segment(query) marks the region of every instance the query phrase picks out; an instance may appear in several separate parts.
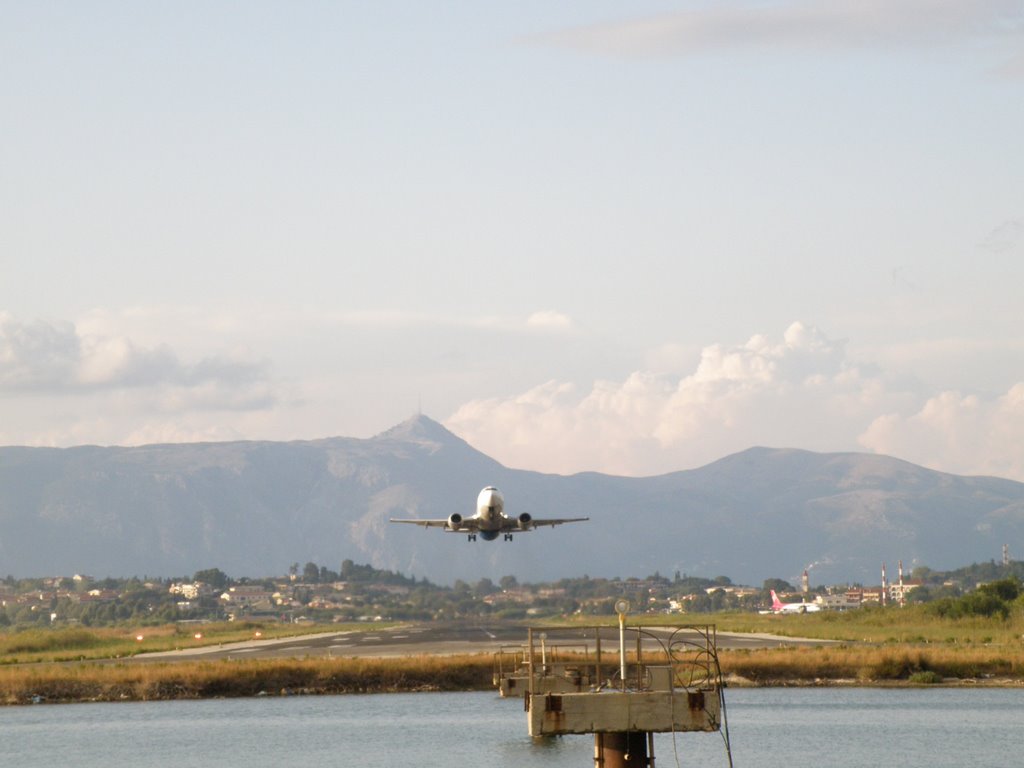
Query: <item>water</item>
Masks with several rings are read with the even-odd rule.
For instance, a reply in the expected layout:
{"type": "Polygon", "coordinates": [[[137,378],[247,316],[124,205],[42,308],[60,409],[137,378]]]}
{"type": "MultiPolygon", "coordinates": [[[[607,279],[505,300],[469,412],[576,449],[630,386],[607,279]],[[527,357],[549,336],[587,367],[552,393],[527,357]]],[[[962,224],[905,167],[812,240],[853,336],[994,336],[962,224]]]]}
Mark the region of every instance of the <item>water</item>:
{"type": "MultiPolygon", "coordinates": [[[[172,702],[45,705],[0,708],[0,765],[29,768],[65,765],[81,768],[171,768],[282,766],[455,768],[462,766],[585,768],[592,766],[592,736],[574,736],[534,741],[529,738],[521,701],[501,699],[492,693],[359,695],[172,702]]],[[[1008,689],[728,689],[726,701],[735,767],[842,768],[885,765],[915,768],[1010,766],[1019,762],[1024,740],[1024,691],[1008,689]]],[[[719,734],[658,734],[654,743],[658,766],[728,766],[722,739],[719,734]]]]}

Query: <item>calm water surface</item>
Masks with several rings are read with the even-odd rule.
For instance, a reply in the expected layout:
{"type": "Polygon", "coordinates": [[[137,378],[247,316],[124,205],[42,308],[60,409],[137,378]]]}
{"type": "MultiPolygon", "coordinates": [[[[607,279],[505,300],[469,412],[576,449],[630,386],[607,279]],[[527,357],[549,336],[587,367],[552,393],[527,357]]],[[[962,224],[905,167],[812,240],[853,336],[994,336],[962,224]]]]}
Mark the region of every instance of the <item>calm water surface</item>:
{"type": "MultiPolygon", "coordinates": [[[[211,701],[50,705],[0,708],[0,765],[24,768],[63,766],[112,768],[117,766],[250,768],[265,765],[455,768],[461,766],[588,768],[592,765],[592,736],[576,736],[534,741],[529,738],[522,703],[487,693],[449,694],[409,694],[241,699],[211,701]]],[[[997,689],[878,690],[874,689],[729,689],[726,700],[734,764],[737,768],[891,766],[918,768],[1007,766],[1024,764],[1024,691],[997,689]]],[[[722,739],[719,734],[658,734],[654,745],[658,766],[728,766],[722,739]]]]}

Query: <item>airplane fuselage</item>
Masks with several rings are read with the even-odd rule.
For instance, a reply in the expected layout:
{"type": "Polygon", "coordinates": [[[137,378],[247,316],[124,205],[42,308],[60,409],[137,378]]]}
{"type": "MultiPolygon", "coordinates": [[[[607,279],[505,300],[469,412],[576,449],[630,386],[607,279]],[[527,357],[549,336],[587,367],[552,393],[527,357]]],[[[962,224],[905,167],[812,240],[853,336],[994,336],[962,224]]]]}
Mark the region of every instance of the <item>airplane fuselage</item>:
{"type": "MultiPolygon", "coordinates": [[[[483,489],[478,496],[476,506],[477,529],[474,534],[487,541],[495,540],[499,534],[509,529],[514,523],[504,513],[504,500],[500,491],[492,485],[483,489]]],[[[452,525],[452,529],[459,530],[460,525],[452,525]]],[[[506,534],[509,538],[511,534],[506,534]]]]}
{"type": "Polygon", "coordinates": [[[482,528],[499,528],[507,518],[503,515],[504,501],[503,496],[497,488],[487,487],[480,492],[477,501],[477,512],[476,516],[480,519],[482,528]]]}
{"type": "Polygon", "coordinates": [[[816,603],[810,603],[803,601],[799,603],[782,603],[773,589],[771,595],[773,601],[772,608],[772,612],[776,614],[804,613],[811,612],[820,612],[821,606],[816,603]]]}

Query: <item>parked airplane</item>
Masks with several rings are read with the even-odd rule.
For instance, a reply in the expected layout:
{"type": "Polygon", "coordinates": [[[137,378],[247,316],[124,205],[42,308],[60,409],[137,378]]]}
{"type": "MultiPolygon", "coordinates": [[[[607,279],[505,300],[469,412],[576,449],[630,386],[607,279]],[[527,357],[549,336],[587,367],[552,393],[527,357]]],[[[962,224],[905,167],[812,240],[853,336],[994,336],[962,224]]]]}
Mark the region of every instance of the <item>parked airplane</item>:
{"type": "Polygon", "coordinates": [[[802,602],[798,603],[782,603],[774,590],[771,590],[772,604],[772,612],[785,614],[794,613],[798,613],[817,612],[821,610],[821,606],[815,603],[802,602]]]}
{"type": "Polygon", "coordinates": [[[526,532],[540,526],[553,526],[565,523],[590,520],[588,517],[548,519],[535,519],[528,513],[522,513],[517,517],[506,516],[503,511],[504,500],[500,491],[494,487],[486,487],[479,493],[477,500],[477,513],[467,519],[455,512],[446,519],[435,520],[427,519],[391,519],[390,522],[415,524],[425,527],[440,527],[449,532],[465,532],[469,541],[475,541],[478,535],[485,540],[490,541],[503,534],[506,541],[511,541],[515,532],[526,532]]]}

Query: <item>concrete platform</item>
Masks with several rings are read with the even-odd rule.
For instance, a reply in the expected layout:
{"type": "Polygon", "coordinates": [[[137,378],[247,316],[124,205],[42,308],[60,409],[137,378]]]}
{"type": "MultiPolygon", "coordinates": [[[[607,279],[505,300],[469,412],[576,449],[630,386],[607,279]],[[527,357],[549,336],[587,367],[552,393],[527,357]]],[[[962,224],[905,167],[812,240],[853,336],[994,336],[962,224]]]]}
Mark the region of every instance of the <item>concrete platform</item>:
{"type": "Polygon", "coordinates": [[[642,731],[649,732],[670,732],[717,731],[720,726],[720,700],[718,692],[713,690],[672,690],[666,691],[615,691],[535,694],[528,697],[529,735],[534,736],[642,731]]]}

